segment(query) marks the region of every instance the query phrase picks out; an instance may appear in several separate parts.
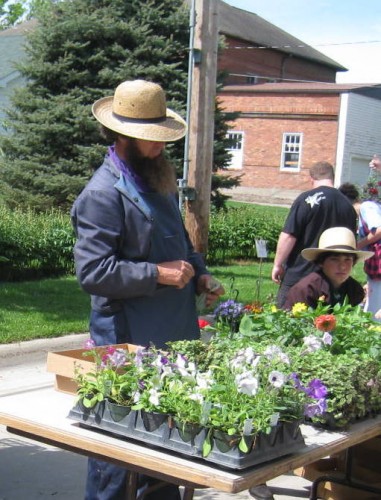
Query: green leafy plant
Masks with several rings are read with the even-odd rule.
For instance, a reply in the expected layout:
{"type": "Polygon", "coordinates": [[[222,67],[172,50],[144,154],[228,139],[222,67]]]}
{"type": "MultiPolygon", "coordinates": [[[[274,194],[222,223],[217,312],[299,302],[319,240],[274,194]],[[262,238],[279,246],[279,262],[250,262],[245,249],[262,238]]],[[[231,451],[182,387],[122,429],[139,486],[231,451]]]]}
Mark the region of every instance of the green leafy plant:
{"type": "Polygon", "coordinates": [[[131,405],[132,409],[167,414],[180,425],[194,424],[208,428],[203,451],[205,457],[209,453],[216,437],[216,432],[221,432],[234,437],[241,451],[249,452],[255,436],[261,433],[269,433],[279,422],[300,421],[306,408],[312,403],[316,406],[316,395],[304,387],[293,372],[288,355],[274,345],[241,349],[241,341],[217,341],[213,340],[201,351],[200,341],[185,341],[171,343],[169,351],[162,351],[152,347],[125,354],[122,349],[110,345],[106,352],[95,350],[88,351],[94,356],[95,368],[91,373],[77,376],[79,399],[87,409],[106,399],[116,400],[123,391],[123,398],[118,398],[120,404],[131,405]]]}

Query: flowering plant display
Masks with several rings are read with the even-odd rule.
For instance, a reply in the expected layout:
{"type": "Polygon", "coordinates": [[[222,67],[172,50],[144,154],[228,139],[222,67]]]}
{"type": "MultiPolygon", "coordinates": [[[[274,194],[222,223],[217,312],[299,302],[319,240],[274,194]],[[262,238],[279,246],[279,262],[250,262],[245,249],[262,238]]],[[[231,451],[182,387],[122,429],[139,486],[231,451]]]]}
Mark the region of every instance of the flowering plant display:
{"type": "Polygon", "coordinates": [[[195,424],[208,430],[203,446],[204,457],[211,452],[217,430],[235,438],[241,451],[248,453],[253,445],[255,436],[261,433],[269,434],[280,423],[295,421],[299,423],[304,415],[320,413],[325,407],[324,399],[326,391],[318,380],[312,379],[305,384],[294,371],[288,354],[275,345],[245,347],[239,339],[235,341],[220,339],[216,335],[207,345],[199,341],[185,341],[169,343],[168,350],[164,352],[153,347],[139,349],[134,353],[126,353],[115,347],[109,348],[103,356],[98,356],[94,372],[77,376],[79,398],[87,402],[87,407],[98,402],[111,399],[138,411],[164,413],[180,425],[195,424]],[[87,398],[89,387],[96,380],[97,397],[87,398]]]}
{"type": "Polygon", "coordinates": [[[228,300],[216,309],[213,321],[200,320],[200,328],[213,334],[207,342],[201,340],[169,342],[165,351],[151,346],[128,352],[117,346],[108,347],[100,354],[91,344],[87,346],[95,361],[94,372],[84,374],[77,372],[78,398],[85,408],[93,408],[96,404],[111,401],[130,408],[141,415],[145,412],[163,414],[177,429],[189,427],[202,428],[202,455],[207,458],[223,435],[243,453],[248,454],[253,450],[258,436],[271,434],[280,426],[305,421],[334,428],[343,428],[357,419],[381,412],[381,325],[373,321],[370,313],[365,313],[359,306],[353,307],[345,302],[332,308],[327,306],[323,296],[314,310],[301,303],[295,304],[291,311],[278,310],[273,304],[260,305],[256,303],[245,306],[233,300],[228,300]]]}
{"type": "MultiPolygon", "coordinates": [[[[301,374],[301,379],[304,383],[305,378],[316,377],[324,383],[328,390],[326,401],[326,409],[320,416],[308,415],[313,422],[326,423],[333,427],[343,427],[357,419],[380,412],[381,406],[381,398],[379,394],[381,385],[381,325],[372,320],[371,313],[364,312],[360,306],[353,307],[346,303],[331,308],[325,305],[323,296],[316,309],[309,308],[306,304],[300,303],[295,304],[291,311],[278,310],[274,305],[267,305],[254,313],[245,314],[240,322],[239,331],[233,335],[240,337],[249,344],[256,342],[264,343],[272,341],[285,348],[298,349],[298,354],[294,355],[296,371],[301,374]]],[[[220,333],[230,338],[230,332],[220,333]]]]}
{"type": "Polygon", "coordinates": [[[90,339],[85,342],[85,355],[94,357],[96,371],[85,374],[82,373],[80,367],[76,366],[76,379],[79,388],[77,392],[78,400],[85,408],[92,408],[97,404],[107,399],[112,402],[124,405],[130,405],[134,400],[138,391],[137,364],[132,362],[132,354],[125,350],[114,346],[107,347],[104,353],[100,354],[95,348],[94,342],[90,339]],[[128,371],[122,368],[128,365],[128,371]]]}

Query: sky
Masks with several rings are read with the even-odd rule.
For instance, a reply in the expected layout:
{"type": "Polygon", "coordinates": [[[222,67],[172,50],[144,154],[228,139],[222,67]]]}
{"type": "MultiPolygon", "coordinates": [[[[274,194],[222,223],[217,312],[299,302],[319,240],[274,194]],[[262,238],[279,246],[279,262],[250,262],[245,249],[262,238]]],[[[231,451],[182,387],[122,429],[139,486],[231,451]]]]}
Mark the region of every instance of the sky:
{"type": "Polygon", "coordinates": [[[346,72],[338,72],[336,80],[339,83],[381,83],[381,0],[223,0],[228,4],[254,13],[321,52],[349,70],[346,72]]]}

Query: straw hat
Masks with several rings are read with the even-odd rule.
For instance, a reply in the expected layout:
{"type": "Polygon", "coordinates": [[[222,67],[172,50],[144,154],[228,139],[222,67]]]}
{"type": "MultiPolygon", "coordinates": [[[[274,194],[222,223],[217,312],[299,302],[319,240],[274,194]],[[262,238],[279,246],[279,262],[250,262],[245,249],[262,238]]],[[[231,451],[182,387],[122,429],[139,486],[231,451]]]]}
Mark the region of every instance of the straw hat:
{"type": "Polygon", "coordinates": [[[345,253],[356,254],[358,261],[363,261],[374,255],[374,252],[357,250],[356,245],[356,241],[354,233],[350,229],[343,227],[334,227],[326,230],[321,234],[319,241],[318,248],[307,248],[302,250],[301,254],[307,261],[315,261],[320,254],[329,252],[338,253],[345,253]]]}
{"type": "Polygon", "coordinates": [[[97,100],[92,107],[93,114],[100,123],[113,131],[123,135],[139,139],[162,142],[171,142],[182,138],[186,133],[186,122],[176,113],[166,107],[166,99],[164,91],[160,85],[142,80],[122,82],[116,89],[114,95],[97,100]]]}

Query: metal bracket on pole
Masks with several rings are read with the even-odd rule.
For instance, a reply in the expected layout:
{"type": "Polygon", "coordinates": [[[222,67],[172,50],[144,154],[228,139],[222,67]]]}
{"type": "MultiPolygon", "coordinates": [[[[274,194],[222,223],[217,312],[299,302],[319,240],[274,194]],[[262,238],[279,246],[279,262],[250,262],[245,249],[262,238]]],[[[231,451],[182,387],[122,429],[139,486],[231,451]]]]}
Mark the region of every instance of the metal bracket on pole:
{"type": "Polygon", "coordinates": [[[196,199],[196,192],[195,188],[189,187],[187,184],[187,180],[185,179],[179,179],[177,180],[178,184],[178,188],[180,197],[182,200],[193,201],[196,199]]]}

